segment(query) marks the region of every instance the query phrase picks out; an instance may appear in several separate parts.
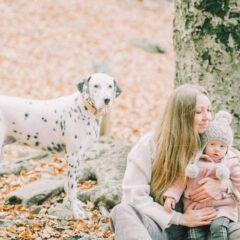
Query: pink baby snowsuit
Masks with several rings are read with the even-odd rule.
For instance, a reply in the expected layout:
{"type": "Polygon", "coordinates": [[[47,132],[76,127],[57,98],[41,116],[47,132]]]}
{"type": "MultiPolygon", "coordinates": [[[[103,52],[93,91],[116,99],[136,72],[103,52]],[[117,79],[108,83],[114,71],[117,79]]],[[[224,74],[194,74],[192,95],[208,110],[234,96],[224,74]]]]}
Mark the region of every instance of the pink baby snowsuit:
{"type": "MultiPolygon", "coordinates": [[[[178,177],[170,188],[165,192],[164,197],[169,197],[174,198],[176,202],[178,202],[183,193],[184,210],[193,202],[190,198],[190,193],[201,185],[197,184],[200,180],[207,177],[216,178],[216,169],[219,164],[221,164],[221,160],[218,162],[214,162],[210,157],[206,155],[202,155],[201,159],[199,160],[197,164],[200,170],[198,176],[195,178],[187,178],[187,181],[185,181],[180,177],[178,177]]],[[[214,195],[214,200],[211,201],[205,204],[199,203],[196,208],[202,208],[208,206],[213,206],[218,210],[216,218],[223,216],[228,218],[237,223],[238,217],[237,201],[233,194],[223,193],[214,195]]],[[[226,167],[230,170],[230,179],[233,185],[234,191],[240,191],[240,157],[239,152],[235,150],[236,151],[231,151],[227,154],[226,159],[224,163],[226,167]]]]}

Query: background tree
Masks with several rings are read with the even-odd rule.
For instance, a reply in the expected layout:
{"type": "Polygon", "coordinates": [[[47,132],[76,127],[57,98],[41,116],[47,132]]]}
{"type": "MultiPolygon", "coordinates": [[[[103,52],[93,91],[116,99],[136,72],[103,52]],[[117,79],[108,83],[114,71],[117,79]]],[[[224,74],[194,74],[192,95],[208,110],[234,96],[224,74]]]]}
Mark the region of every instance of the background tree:
{"type": "Polygon", "coordinates": [[[221,109],[229,110],[234,117],[233,120],[233,126],[235,133],[235,144],[240,150],[240,58],[240,4],[239,0],[175,0],[174,38],[174,44],[176,55],[176,71],[175,86],[188,82],[198,83],[204,86],[209,91],[215,112],[221,109]]]}

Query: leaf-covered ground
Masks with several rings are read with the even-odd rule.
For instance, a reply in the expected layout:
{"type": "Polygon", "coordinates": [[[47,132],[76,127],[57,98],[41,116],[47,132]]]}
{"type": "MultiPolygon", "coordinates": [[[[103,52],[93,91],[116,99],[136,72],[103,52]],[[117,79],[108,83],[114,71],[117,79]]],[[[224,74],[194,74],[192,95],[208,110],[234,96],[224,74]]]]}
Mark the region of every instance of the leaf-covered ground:
{"type": "MultiPolygon", "coordinates": [[[[162,112],[167,98],[172,91],[174,75],[174,57],[172,39],[173,2],[165,0],[96,0],[57,0],[53,1],[49,0],[20,0],[16,1],[2,0],[0,4],[0,94],[18,96],[41,99],[57,97],[69,94],[76,90],[76,84],[89,74],[97,70],[105,70],[115,78],[121,87],[123,92],[112,108],[111,114],[112,124],[112,136],[126,142],[133,143],[142,134],[153,128],[162,112]]],[[[51,161],[41,160],[39,166],[23,171],[18,175],[8,175],[0,178],[0,239],[57,239],[77,234],[88,233],[98,239],[103,238],[112,239],[113,235],[109,229],[105,229],[104,225],[109,220],[90,202],[86,205],[91,216],[90,221],[78,221],[71,219],[64,220],[45,214],[48,208],[55,202],[62,201],[64,193],[45,202],[40,206],[33,206],[27,209],[20,205],[4,205],[5,196],[10,192],[40,178],[45,174],[57,176],[66,171],[66,164],[64,160],[53,157],[51,161]],[[1,227],[3,222],[9,221],[9,227],[1,227]]],[[[10,148],[3,156],[8,159],[14,158],[14,151],[10,148]]],[[[85,188],[94,187],[94,182],[83,182],[80,187],[85,188]]]]}

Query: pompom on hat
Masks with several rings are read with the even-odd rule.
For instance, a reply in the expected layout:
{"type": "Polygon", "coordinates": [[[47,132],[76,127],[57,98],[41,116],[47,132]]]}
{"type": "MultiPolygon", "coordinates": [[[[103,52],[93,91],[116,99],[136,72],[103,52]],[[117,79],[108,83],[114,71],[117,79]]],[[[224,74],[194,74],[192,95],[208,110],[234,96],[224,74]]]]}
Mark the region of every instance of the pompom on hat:
{"type": "MultiPolygon", "coordinates": [[[[232,145],[233,141],[233,132],[230,125],[232,121],[232,117],[231,114],[225,111],[219,111],[216,115],[214,120],[210,122],[203,137],[203,143],[204,147],[201,152],[200,150],[197,154],[193,162],[194,163],[189,163],[185,170],[186,176],[190,177],[191,178],[196,178],[199,172],[199,167],[198,169],[197,163],[198,161],[201,156],[203,150],[208,142],[208,141],[213,140],[218,140],[222,141],[228,145],[228,147],[232,145]]],[[[220,179],[228,179],[230,175],[229,169],[225,166],[224,162],[225,158],[224,158],[221,165],[217,167],[216,172],[216,177],[220,179]]]]}

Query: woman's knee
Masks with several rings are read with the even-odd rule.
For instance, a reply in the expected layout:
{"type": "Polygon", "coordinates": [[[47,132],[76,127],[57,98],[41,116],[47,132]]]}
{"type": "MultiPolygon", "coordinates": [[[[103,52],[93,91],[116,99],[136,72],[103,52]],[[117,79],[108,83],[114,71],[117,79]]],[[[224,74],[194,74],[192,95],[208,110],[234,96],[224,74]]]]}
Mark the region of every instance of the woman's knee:
{"type": "Polygon", "coordinates": [[[123,214],[127,212],[133,211],[131,206],[125,203],[120,203],[117,205],[111,210],[110,217],[112,219],[113,223],[116,221],[116,217],[123,214]]]}
{"type": "Polygon", "coordinates": [[[129,219],[131,219],[135,213],[134,212],[133,208],[129,205],[125,203],[120,203],[113,208],[110,213],[110,225],[114,233],[115,231],[116,226],[120,226],[124,227],[125,224],[129,222],[129,219]]]}

